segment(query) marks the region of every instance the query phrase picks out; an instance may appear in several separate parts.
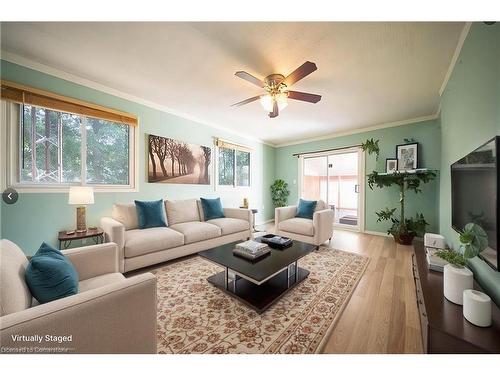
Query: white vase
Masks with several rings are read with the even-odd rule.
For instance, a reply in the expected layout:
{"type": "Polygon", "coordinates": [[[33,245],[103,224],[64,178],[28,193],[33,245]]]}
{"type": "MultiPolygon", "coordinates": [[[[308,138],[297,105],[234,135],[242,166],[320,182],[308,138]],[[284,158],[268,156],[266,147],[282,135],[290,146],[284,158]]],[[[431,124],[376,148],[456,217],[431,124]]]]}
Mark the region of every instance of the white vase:
{"type": "Polygon", "coordinates": [[[473,290],[465,290],[463,293],[463,314],[466,319],[473,324],[480,327],[487,327],[491,325],[492,320],[491,315],[492,315],[491,300],[489,296],[479,291],[473,290]]]}
{"type": "Polygon", "coordinates": [[[461,305],[463,304],[463,291],[469,289],[473,289],[473,274],[468,268],[462,267],[456,267],[450,264],[446,264],[444,268],[443,286],[444,296],[450,301],[456,304],[461,305]]]}

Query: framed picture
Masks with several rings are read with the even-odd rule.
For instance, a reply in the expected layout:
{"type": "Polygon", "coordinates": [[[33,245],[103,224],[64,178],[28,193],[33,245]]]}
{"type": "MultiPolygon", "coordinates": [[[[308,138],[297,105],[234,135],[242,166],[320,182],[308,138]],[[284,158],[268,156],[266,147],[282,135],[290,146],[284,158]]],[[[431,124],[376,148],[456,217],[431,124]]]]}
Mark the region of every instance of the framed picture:
{"type": "Polygon", "coordinates": [[[212,151],[210,147],[192,144],[169,138],[153,135],[149,135],[149,140],[148,151],[149,155],[148,166],[148,182],[153,183],[184,184],[192,184],[211,185],[211,169],[212,151]]]}
{"type": "Polygon", "coordinates": [[[398,159],[396,158],[386,158],[386,173],[393,173],[397,171],[398,169],[398,159]]]}
{"type": "Polygon", "coordinates": [[[418,168],[418,142],[410,143],[398,145],[396,147],[396,154],[398,162],[397,167],[399,171],[410,170],[418,168]]]}

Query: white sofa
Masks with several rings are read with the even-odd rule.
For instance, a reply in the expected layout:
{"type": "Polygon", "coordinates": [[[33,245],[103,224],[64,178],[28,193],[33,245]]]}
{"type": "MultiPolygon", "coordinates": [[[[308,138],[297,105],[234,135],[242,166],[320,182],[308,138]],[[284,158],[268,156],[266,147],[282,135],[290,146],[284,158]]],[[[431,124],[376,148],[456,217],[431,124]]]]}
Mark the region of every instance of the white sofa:
{"type": "Polygon", "coordinates": [[[32,349],[35,354],[42,348],[48,348],[45,353],[57,353],[59,348],[67,348],[69,353],[156,353],[156,303],[156,278],[150,272],[127,278],[118,271],[118,250],[116,244],[108,243],[71,249],[61,251],[75,267],[79,276],[79,294],[40,304],[33,298],[25,281],[25,271],[28,264],[27,257],[19,247],[10,241],[2,239],[0,243],[0,345],[3,353],[27,352],[32,349]],[[36,334],[43,336],[47,335],[68,337],[71,341],[60,343],[51,340],[42,342],[15,340],[19,336],[31,336],[36,334]]]}
{"type": "Polygon", "coordinates": [[[275,226],[278,235],[292,238],[292,239],[316,245],[317,247],[331,238],[333,234],[334,211],[328,207],[324,201],[318,200],[312,219],[300,218],[295,217],[297,213],[297,205],[275,208],[275,226]]]}
{"type": "Polygon", "coordinates": [[[194,199],[188,200],[164,201],[168,227],[162,227],[143,229],[139,229],[136,208],[134,203],[118,204],[113,205],[112,217],[102,217],[101,224],[107,240],[117,244],[119,252],[119,266],[121,272],[126,272],[191,254],[227,243],[248,239],[252,237],[253,216],[250,210],[235,208],[224,208],[225,218],[215,219],[205,221],[201,201],[194,199]]]}

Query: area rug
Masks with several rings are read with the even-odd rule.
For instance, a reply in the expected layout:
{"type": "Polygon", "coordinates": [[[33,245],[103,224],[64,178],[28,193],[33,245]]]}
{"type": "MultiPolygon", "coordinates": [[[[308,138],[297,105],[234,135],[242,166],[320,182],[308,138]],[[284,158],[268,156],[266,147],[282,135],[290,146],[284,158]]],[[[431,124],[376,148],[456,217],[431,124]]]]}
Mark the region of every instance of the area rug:
{"type": "Polygon", "coordinates": [[[207,282],[207,277],[223,269],[197,256],[168,265],[152,272],[157,276],[158,300],[158,353],[292,353],[319,353],[327,340],[329,333],[340,316],[368,263],[368,258],[352,253],[322,247],[299,260],[299,265],[311,271],[309,277],[283,297],[267,311],[260,315],[245,305],[221,291],[207,282]]]}

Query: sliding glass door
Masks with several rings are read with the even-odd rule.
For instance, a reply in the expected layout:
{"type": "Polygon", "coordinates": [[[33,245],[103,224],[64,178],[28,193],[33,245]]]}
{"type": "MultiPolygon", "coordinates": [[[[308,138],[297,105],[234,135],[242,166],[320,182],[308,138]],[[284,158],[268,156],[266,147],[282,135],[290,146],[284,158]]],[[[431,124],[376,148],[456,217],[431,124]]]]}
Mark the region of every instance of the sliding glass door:
{"type": "Polygon", "coordinates": [[[362,229],[363,217],[362,207],[363,203],[362,180],[362,153],[360,148],[356,147],[317,154],[304,155],[299,158],[300,180],[300,197],[309,200],[324,200],[335,213],[335,225],[356,230],[362,229]]]}

